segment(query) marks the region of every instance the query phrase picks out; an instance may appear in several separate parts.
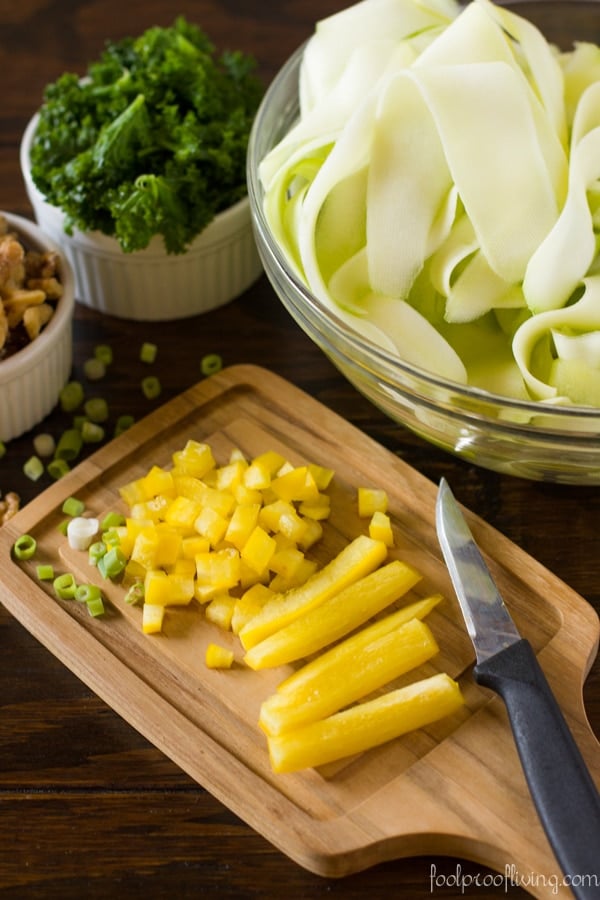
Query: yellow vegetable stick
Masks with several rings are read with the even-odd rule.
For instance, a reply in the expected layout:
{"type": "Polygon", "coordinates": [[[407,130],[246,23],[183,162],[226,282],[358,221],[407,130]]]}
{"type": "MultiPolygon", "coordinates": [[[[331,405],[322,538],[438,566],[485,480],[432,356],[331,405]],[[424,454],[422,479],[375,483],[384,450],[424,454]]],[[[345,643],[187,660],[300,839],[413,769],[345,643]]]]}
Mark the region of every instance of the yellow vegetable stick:
{"type": "Polygon", "coordinates": [[[267,734],[278,734],[291,731],[332,714],[380,688],[432,658],[439,649],[434,637],[427,625],[416,618],[372,642],[364,648],[358,657],[346,652],[333,657],[325,678],[321,679],[311,692],[275,693],[262,704],[259,721],[260,726],[267,734]]]}
{"type": "Polygon", "coordinates": [[[240,638],[244,649],[248,650],[264,639],[350,584],[377,568],[384,560],[388,551],[384,543],[361,534],[339,552],[335,558],[312,576],[300,587],[292,589],[284,595],[278,595],[266,604],[263,608],[240,632],[240,638]]]}
{"type": "Polygon", "coordinates": [[[318,692],[322,683],[328,683],[332,673],[337,667],[354,665],[367,646],[413,619],[424,619],[442,599],[442,594],[435,594],[409,604],[366,627],[305,665],[280,683],[276,693],[294,696],[300,703],[313,692],[318,692]]]}
{"type": "Polygon", "coordinates": [[[293,772],[300,769],[319,766],[360,753],[387,742],[408,732],[425,726],[458,710],[464,702],[459,685],[444,672],[387,693],[373,700],[360,704],[291,732],[267,738],[272,769],[277,773],[293,772]]]}
{"type": "Polygon", "coordinates": [[[387,607],[413,587],[423,577],[417,570],[405,563],[395,560],[367,575],[347,587],[257,644],[246,653],[243,661],[254,670],[281,665],[311,655],[344,636],[387,607]]]}

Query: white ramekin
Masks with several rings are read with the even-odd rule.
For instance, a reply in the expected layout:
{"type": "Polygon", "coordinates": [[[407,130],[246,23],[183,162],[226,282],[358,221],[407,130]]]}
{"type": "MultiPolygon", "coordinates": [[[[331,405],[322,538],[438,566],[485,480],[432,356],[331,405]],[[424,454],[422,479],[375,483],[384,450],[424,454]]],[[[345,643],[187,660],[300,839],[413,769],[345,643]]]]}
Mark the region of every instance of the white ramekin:
{"type": "Polygon", "coordinates": [[[20,148],[20,163],[27,193],[39,225],[63,250],[74,270],[76,300],[103,313],[122,318],[143,321],[165,321],[193,316],[221,306],[243,293],[263,272],[254,240],[249,202],[246,198],[219,214],[193,242],[184,254],[167,254],[161,237],[154,238],[144,250],[126,254],[115,239],[96,231],[87,233],[76,231],[70,236],[64,232],[64,214],[60,209],[47,203],[33,182],[30,170],[30,149],[39,117],[37,113],[30,121],[23,135],[20,148]]]}
{"type": "Polygon", "coordinates": [[[70,377],[72,365],[72,325],[75,292],[73,271],[57,244],[45,234],[39,226],[24,218],[2,211],[11,231],[18,234],[26,249],[42,251],[53,250],[61,255],[60,276],[64,291],[57,303],[53,317],[37,338],[28,345],[7,358],[0,361],[0,440],[6,442],[28,431],[44,419],[58,402],[60,392],[70,377]]]}

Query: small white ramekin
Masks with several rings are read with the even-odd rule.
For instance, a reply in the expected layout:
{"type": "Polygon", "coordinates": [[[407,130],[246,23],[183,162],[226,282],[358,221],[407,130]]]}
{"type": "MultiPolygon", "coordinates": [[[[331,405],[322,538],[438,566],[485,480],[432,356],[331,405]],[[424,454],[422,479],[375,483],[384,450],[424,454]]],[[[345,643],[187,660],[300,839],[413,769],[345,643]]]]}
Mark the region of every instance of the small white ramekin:
{"type": "Polygon", "coordinates": [[[154,237],[146,249],[132,253],[123,252],[117,240],[97,231],[85,233],[76,230],[71,237],[64,230],[64,214],[60,209],[47,203],[33,182],[30,170],[30,149],[39,117],[37,113],[30,121],[23,135],[20,148],[20,163],[27,193],[39,225],[63,250],[74,270],[77,301],[100,312],[127,319],[145,321],[168,321],[197,315],[226,304],[244,292],[263,272],[255,243],[248,197],[218,215],[182,254],[166,254],[161,236],[154,237]]]}
{"type": "Polygon", "coordinates": [[[0,440],[6,442],[28,431],[45,418],[58,402],[60,392],[70,377],[72,365],[72,325],[75,292],[74,277],[71,267],[58,245],[47,236],[38,225],[22,217],[3,212],[11,231],[16,232],[27,249],[42,251],[51,250],[59,253],[61,258],[60,275],[63,291],[51,320],[36,338],[28,345],[0,362],[0,440]]]}

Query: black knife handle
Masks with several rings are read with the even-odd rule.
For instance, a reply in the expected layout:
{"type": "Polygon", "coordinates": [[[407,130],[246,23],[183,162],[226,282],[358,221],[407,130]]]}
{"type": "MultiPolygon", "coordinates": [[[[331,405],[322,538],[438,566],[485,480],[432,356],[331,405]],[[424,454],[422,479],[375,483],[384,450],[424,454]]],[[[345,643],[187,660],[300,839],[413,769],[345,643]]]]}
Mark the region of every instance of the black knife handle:
{"type": "Polygon", "coordinates": [[[522,639],[476,666],[473,672],[477,682],[490,688],[501,696],[506,706],[523,769],[534,803],[550,844],[575,897],[598,900],[600,893],[600,795],[540,666],[529,642],[522,639]]]}

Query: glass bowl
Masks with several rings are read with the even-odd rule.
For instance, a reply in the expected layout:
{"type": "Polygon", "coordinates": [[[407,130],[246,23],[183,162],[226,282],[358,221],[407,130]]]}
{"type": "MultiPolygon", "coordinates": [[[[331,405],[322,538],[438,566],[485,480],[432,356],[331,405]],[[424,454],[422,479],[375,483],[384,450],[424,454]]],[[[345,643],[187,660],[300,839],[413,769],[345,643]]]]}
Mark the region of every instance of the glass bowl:
{"type": "MultiPolygon", "coordinates": [[[[267,91],[252,128],[248,156],[248,185],[256,240],[262,263],[272,286],[288,312],[350,382],[391,419],[439,447],[484,468],[525,478],[578,485],[600,484],[600,410],[584,407],[562,407],[509,399],[478,389],[449,382],[413,365],[407,364],[363,337],[316,298],[296,276],[272,233],[263,210],[263,191],[258,174],[259,162],[286,134],[299,115],[298,76],[304,47],[300,47],[282,68],[267,91]]],[[[600,42],[600,2],[574,0],[533,0],[510,4],[515,11],[537,24],[548,39],[568,49],[577,40],[600,42]]]]}

